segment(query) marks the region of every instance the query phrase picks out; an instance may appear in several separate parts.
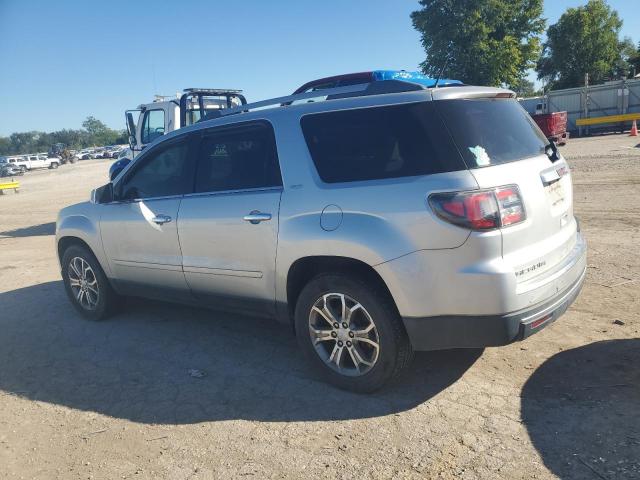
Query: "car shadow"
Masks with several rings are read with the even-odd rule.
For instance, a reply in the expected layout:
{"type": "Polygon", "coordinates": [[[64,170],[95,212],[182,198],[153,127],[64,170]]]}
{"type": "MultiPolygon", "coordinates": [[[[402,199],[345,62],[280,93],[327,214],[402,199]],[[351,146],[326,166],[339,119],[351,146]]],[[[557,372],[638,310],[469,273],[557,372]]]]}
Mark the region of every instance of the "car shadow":
{"type": "Polygon", "coordinates": [[[5,237],[13,238],[17,238],[37,236],[41,236],[54,235],[56,226],[55,222],[50,222],[42,224],[0,232],[0,238],[5,237]]]}
{"type": "Polygon", "coordinates": [[[105,322],[82,321],[66,298],[61,280],[0,293],[0,390],[27,398],[146,423],[177,424],[233,419],[268,421],[307,421],[353,419],[381,416],[412,409],[439,393],[458,380],[481,354],[483,350],[466,350],[420,353],[406,374],[381,392],[365,396],[342,391],[321,382],[304,363],[291,330],[275,321],[214,312],[202,309],[129,299],[123,312],[105,322]]]}
{"type": "Polygon", "coordinates": [[[628,339],[597,342],[556,354],[538,368],[523,387],[521,398],[522,420],[528,430],[531,440],[539,452],[546,466],[557,476],[564,479],[593,478],[620,479],[640,478],[640,339],[628,339]]]}

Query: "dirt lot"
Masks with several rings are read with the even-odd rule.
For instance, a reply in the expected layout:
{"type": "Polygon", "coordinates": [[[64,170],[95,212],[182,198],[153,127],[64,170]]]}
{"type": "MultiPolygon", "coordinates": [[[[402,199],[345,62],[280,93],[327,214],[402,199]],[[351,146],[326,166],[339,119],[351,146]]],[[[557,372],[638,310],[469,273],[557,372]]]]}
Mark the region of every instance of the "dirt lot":
{"type": "Polygon", "coordinates": [[[525,342],[502,348],[420,354],[403,381],[373,396],[360,396],[339,391],[319,382],[303,365],[290,332],[269,321],[220,314],[196,309],[133,300],[124,313],[106,322],[92,323],[80,320],[65,297],[54,252],[54,224],[57,211],[65,205],[87,199],[90,189],[105,182],[109,161],[87,161],[53,171],[32,172],[21,179],[22,193],[0,196],[0,478],[76,479],[156,478],[177,479],[234,478],[529,478],[640,479],[640,204],[640,148],[633,148],[639,141],[622,135],[571,141],[564,149],[574,172],[576,210],[590,246],[587,283],[578,301],[561,320],[525,342]],[[202,379],[189,376],[189,368],[207,373],[202,379]]]}

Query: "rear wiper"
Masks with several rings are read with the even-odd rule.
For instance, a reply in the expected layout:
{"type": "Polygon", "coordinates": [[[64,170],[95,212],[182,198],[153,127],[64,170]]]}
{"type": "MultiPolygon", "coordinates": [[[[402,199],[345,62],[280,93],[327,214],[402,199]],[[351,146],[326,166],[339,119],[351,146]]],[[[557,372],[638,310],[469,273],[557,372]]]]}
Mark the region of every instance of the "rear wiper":
{"type": "Polygon", "coordinates": [[[544,147],[545,154],[547,155],[552,162],[558,161],[560,159],[560,155],[557,147],[554,141],[550,139],[550,143],[544,147]]]}

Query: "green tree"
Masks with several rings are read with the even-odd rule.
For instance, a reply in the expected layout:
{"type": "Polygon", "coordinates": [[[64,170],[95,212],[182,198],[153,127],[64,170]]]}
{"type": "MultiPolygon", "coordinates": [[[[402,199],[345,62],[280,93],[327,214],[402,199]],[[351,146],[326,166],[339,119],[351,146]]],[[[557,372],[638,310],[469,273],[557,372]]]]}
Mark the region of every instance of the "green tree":
{"type": "Polygon", "coordinates": [[[623,59],[627,69],[627,75],[630,79],[636,75],[640,74],[640,42],[638,43],[637,48],[634,46],[630,38],[625,38],[624,43],[623,55],[623,59]]]}
{"type": "Polygon", "coordinates": [[[542,0],[420,0],[422,8],[411,15],[414,28],[420,32],[427,59],[420,65],[425,74],[436,76],[445,65],[442,76],[459,79],[469,84],[500,86],[504,85],[513,86],[523,81],[527,69],[534,67],[540,52],[540,36],[546,23],[542,18],[542,0]]]}
{"type": "Polygon", "coordinates": [[[127,144],[128,136],[126,130],[114,130],[109,128],[102,122],[93,117],[89,117],[82,123],[83,129],[65,129],[49,133],[35,131],[14,133],[7,137],[0,137],[0,155],[24,154],[50,151],[50,147],[57,143],[62,143],[70,148],[77,149],[92,146],[99,146],[117,144],[127,144]]]}
{"type": "Polygon", "coordinates": [[[92,116],[88,116],[82,124],[82,127],[88,132],[89,136],[93,138],[96,144],[102,144],[109,143],[105,141],[109,135],[110,130],[102,121],[98,120],[92,116]]]}
{"type": "Polygon", "coordinates": [[[95,136],[99,136],[108,130],[108,127],[101,121],[92,116],[88,116],[82,124],[82,127],[90,134],[95,136]]]}
{"type": "Polygon", "coordinates": [[[536,89],[534,83],[525,78],[511,86],[511,87],[518,97],[528,98],[531,97],[539,96],[543,94],[542,90],[536,89]]]}
{"type": "Polygon", "coordinates": [[[568,9],[560,18],[556,24],[550,26],[547,33],[547,40],[543,46],[543,53],[537,65],[538,78],[544,80],[553,88],[568,88],[583,85],[585,73],[589,74],[590,83],[594,84],[601,83],[615,76],[624,65],[623,53],[625,49],[625,42],[618,40],[622,22],[617,13],[603,0],[590,0],[586,5],[568,9]]]}

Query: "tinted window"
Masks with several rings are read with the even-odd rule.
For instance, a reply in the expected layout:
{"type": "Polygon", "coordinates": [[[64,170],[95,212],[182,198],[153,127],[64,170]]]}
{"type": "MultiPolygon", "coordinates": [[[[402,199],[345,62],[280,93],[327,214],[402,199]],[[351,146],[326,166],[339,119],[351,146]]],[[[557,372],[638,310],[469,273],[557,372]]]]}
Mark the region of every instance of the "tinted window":
{"type": "Polygon", "coordinates": [[[271,126],[264,124],[256,124],[249,126],[241,126],[223,131],[213,131],[202,139],[198,155],[198,163],[196,177],[196,192],[210,192],[279,186],[282,185],[274,136],[271,126]]]}
{"type": "Polygon", "coordinates": [[[183,142],[167,146],[159,146],[140,159],[140,165],[134,167],[133,173],[126,178],[119,190],[121,196],[125,199],[141,199],[155,197],[178,195],[191,192],[192,174],[187,164],[187,142],[183,142]]]}
{"type": "Polygon", "coordinates": [[[530,116],[519,104],[516,100],[497,99],[493,100],[484,99],[480,100],[447,100],[434,102],[441,114],[467,164],[471,168],[499,164],[533,156],[544,153],[545,146],[549,143],[530,116]]]}
{"type": "Polygon", "coordinates": [[[151,110],[146,112],[145,113],[142,130],[141,139],[143,144],[149,143],[165,133],[165,125],[164,110],[151,110]]]}
{"type": "Polygon", "coordinates": [[[419,103],[314,114],[303,117],[301,124],[308,147],[319,174],[323,181],[330,183],[414,176],[460,170],[466,168],[431,102],[419,103]]]}

